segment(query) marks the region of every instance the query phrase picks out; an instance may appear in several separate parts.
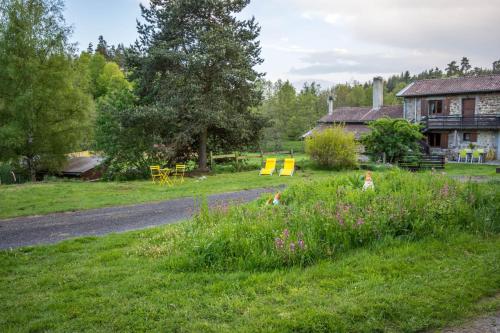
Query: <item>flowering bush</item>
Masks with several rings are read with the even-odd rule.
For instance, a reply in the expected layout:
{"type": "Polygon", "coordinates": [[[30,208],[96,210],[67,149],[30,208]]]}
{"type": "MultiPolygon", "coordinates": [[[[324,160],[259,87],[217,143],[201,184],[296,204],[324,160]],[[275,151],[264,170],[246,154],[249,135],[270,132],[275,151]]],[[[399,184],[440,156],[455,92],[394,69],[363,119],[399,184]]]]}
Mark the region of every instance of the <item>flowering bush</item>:
{"type": "Polygon", "coordinates": [[[345,169],[357,167],[358,153],[357,154],[358,148],[353,132],[346,132],[343,126],[334,126],[319,133],[315,133],[306,139],[305,146],[305,151],[317,165],[324,168],[339,169],[345,169]]]}
{"type": "Polygon", "coordinates": [[[424,176],[397,170],[380,174],[374,173],[375,191],[363,191],[353,177],[334,177],[326,181],[304,183],[290,187],[283,193],[281,206],[264,206],[263,201],[245,206],[225,207],[209,211],[205,208],[193,221],[176,226],[174,231],[151,240],[140,248],[141,253],[162,258],[170,268],[182,270],[214,269],[219,270],[251,270],[272,269],[295,265],[306,266],[320,259],[330,258],[354,248],[371,244],[381,239],[395,237],[413,240],[428,236],[438,237],[454,229],[464,229],[472,232],[491,233],[500,231],[500,187],[486,184],[460,183],[440,174],[428,174],[424,176]]]}

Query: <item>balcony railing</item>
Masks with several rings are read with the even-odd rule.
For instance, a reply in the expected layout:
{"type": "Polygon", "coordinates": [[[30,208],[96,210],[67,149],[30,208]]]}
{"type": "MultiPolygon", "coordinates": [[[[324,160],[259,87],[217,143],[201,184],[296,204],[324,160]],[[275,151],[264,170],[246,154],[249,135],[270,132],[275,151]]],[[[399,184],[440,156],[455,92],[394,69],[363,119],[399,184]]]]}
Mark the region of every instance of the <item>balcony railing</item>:
{"type": "Polygon", "coordinates": [[[500,129],[500,114],[483,114],[479,115],[475,115],[471,117],[453,116],[435,116],[423,117],[421,121],[425,126],[426,129],[454,129],[458,130],[469,129],[500,129]]]}

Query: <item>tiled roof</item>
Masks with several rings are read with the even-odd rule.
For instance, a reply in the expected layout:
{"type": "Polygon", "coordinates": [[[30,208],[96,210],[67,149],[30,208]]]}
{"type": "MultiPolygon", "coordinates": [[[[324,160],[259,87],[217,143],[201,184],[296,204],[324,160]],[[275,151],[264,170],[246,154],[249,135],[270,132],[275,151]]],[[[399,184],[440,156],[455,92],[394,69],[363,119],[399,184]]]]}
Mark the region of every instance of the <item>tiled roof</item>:
{"type": "Polygon", "coordinates": [[[89,157],[76,157],[70,158],[62,171],[63,174],[73,174],[78,175],[93,169],[98,166],[103,162],[103,158],[96,156],[89,157]]]}
{"type": "MultiPolygon", "coordinates": [[[[355,135],[355,139],[359,139],[363,133],[369,132],[371,130],[366,126],[368,125],[360,124],[347,124],[344,129],[348,132],[353,132],[355,135]]],[[[302,138],[305,138],[310,136],[315,133],[320,133],[329,128],[332,125],[320,124],[314,128],[303,135],[302,138]]]]}
{"type": "Polygon", "coordinates": [[[343,107],[334,109],[332,115],[326,115],[319,120],[319,123],[328,123],[343,122],[347,123],[351,122],[358,123],[363,123],[374,120],[384,117],[397,118],[403,118],[403,106],[384,106],[379,109],[374,109],[370,107],[343,107]]]}
{"type": "Polygon", "coordinates": [[[415,81],[398,93],[397,96],[402,97],[430,96],[437,95],[459,94],[485,92],[500,92],[500,74],[493,75],[470,77],[451,78],[443,79],[432,79],[415,81]]]}

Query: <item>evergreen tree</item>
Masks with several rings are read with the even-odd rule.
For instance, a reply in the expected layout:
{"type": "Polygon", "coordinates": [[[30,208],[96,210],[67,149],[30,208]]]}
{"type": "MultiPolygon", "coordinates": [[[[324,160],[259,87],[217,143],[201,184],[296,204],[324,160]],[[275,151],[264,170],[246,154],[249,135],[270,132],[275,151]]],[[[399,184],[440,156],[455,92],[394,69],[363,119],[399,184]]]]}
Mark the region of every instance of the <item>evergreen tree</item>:
{"type": "Polygon", "coordinates": [[[106,41],[102,35],[101,34],[98,38],[98,43],[96,47],[95,52],[101,54],[106,60],[109,59],[109,52],[108,45],[106,41]]]}
{"type": "Polygon", "coordinates": [[[237,16],[248,4],[248,0],[215,1],[211,0],[190,1],[186,0],[155,0],[150,3],[150,8],[141,7],[142,13],[145,23],[138,23],[140,39],[129,59],[132,65],[133,77],[137,80],[140,103],[153,106],[168,114],[171,121],[163,125],[169,127],[173,137],[168,141],[174,142],[181,149],[185,151],[196,147],[200,170],[207,170],[207,145],[223,145],[226,150],[256,141],[262,123],[251,111],[251,107],[260,103],[261,97],[257,82],[261,75],[255,71],[254,67],[262,62],[260,55],[261,50],[257,39],[260,29],[254,19],[241,21],[237,16]]]}
{"type": "Polygon", "coordinates": [[[87,48],[87,53],[92,54],[93,54],[94,50],[93,49],[93,44],[94,43],[90,42],[87,48]]]}
{"type": "Polygon", "coordinates": [[[126,69],[126,50],[123,44],[121,43],[119,43],[116,48],[116,50],[114,56],[113,61],[119,65],[121,69],[125,71],[126,69]]]}
{"type": "Polygon", "coordinates": [[[65,155],[77,147],[89,130],[89,120],[92,107],[91,97],[86,93],[86,81],[72,61],[70,52],[71,48],[67,40],[70,32],[62,17],[63,5],[61,0],[3,0],[0,15],[0,154],[1,160],[22,161],[22,165],[26,168],[32,180],[36,180],[36,173],[40,170],[55,170],[65,161],[65,155]]]}
{"type": "Polygon", "coordinates": [[[446,70],[446,75],[449,77],[455,76],[459,74],[460,74],[460,69],[455,60],[454,60],[448,64],[446,70]]]}
{"type": "Polygon", "coordinates": [[[470,71],[472,67],[468,58],[467,57],[463,57],[461,60],[460,73],[462,75],[467,75],[470,71]]]}
{"type": "Polygon", "coordinates": [[[492,72],[496,74],[500,74],[500,59],[496,61],[494,61],[492,66],[493,68],[492,72]]]}

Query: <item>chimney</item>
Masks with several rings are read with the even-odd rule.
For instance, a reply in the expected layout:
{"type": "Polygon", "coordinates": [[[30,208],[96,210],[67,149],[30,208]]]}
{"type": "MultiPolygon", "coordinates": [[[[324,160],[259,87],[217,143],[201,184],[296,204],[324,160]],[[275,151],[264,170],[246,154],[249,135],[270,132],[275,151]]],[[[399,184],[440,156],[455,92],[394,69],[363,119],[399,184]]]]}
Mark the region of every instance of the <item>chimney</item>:
{"type": "Polygon", "coordinates": [[[328,115],[333,115],[333,103],[334,101],[332,96],[329,96],[328,101],[328,115]]]}
{"type": "Polygon", "coordinates": [[[383,105],[383,78],[381,77],[375,77],[373,80],[373,109],[380,109],[383,105]]]}

